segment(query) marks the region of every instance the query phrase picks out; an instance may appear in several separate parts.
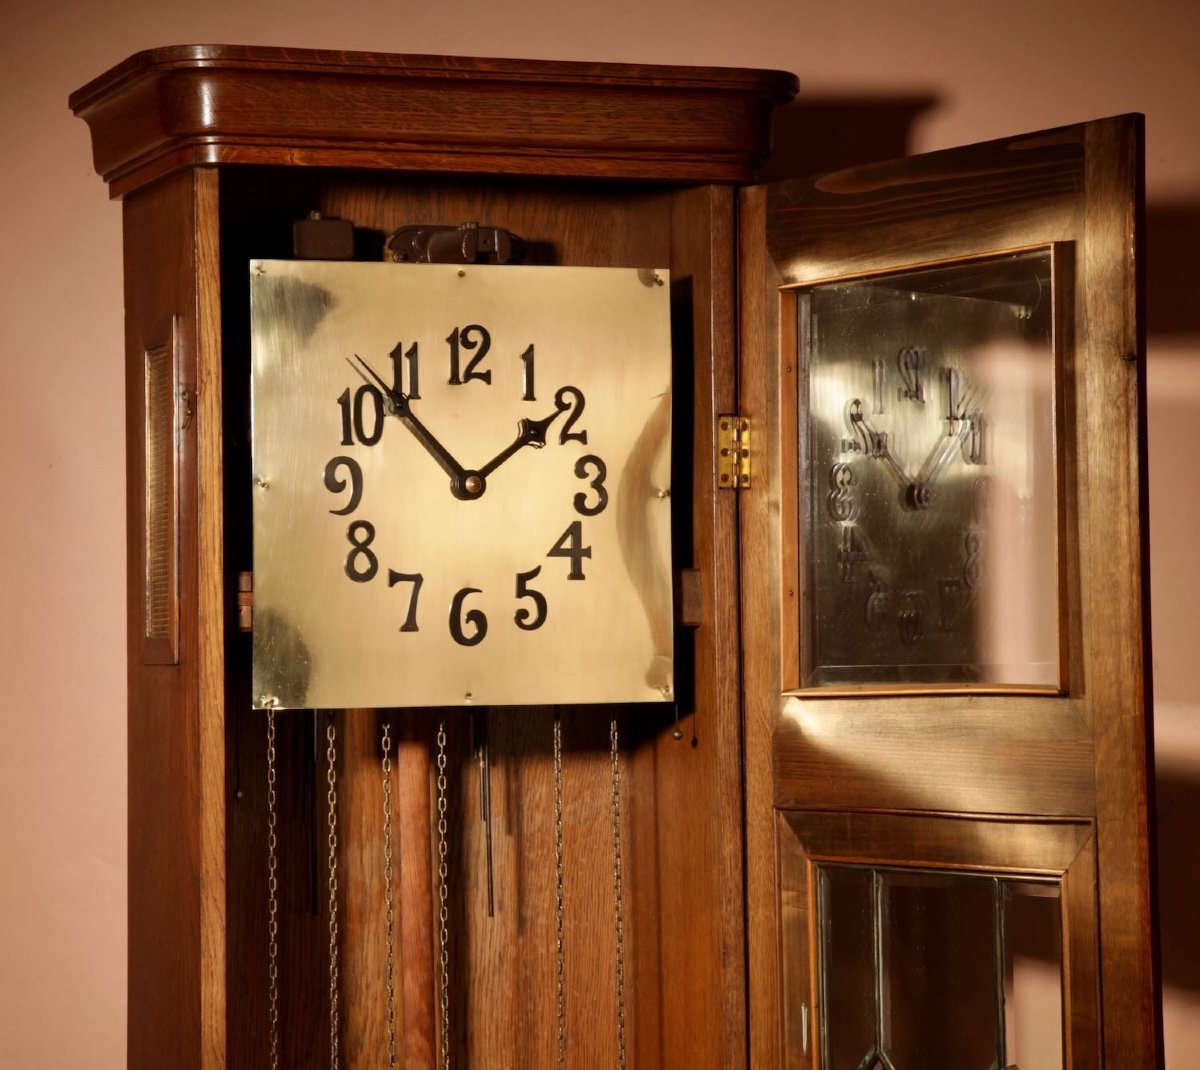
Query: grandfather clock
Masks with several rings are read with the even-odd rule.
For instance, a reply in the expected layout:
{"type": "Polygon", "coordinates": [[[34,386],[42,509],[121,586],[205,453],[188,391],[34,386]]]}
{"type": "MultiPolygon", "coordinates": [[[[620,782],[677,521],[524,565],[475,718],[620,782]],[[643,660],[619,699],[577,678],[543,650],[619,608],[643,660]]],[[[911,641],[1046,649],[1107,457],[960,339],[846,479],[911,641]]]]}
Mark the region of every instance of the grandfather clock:
{"type": "Polygon", "coordinates": [[[441,58],[192,45],[137,54],[72,95],[71,106],[92,127],[96,167],[124,203],[129,520],[130,1067],[640,1066],[651,1067],[1154,1066],[1157,1051],[1148,851],[1136,237],[1142,129],[1128,117],[800,181],[753,188],[774,106],[792,98],[795,79],[779,72],[441,58]]]}

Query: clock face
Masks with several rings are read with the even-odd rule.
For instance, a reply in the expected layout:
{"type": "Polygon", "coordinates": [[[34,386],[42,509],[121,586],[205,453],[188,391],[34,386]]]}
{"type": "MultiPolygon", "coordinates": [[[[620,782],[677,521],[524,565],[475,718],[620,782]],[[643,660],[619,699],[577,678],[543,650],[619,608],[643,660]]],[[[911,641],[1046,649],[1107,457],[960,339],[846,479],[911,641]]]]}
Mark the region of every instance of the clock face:
{"type": "Polygon", "coordinates": [[[254,704],[260,706],[319,708],[666,701],[672,699],[672,583],[670,545],[671,352],[666,272],[626,269],[422,265],[262,260],[251,263],[254,475],[254,704]]]}
{"type": "Polygon", "coordinates": [[[1056,388],[1058,362],[1054,354],[1053,259],[1048,249],[893,276],[818,286],[800,296],[800,336],[806,349],[808,409],[807,519],[809,552],[806,686],[884,684],[1059,686],[1056,388]]]}

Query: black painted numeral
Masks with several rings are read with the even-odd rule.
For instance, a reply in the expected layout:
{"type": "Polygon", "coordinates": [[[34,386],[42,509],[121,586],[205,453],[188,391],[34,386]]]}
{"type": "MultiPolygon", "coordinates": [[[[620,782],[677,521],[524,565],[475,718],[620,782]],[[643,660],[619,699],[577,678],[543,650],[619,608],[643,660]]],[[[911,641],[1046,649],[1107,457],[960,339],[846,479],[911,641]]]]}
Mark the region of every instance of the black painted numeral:
{"type": "Polygon", "coordinates": [[[530,631],[540,628],[545,622],[548,610],[547,601],[541,593],[528,585],[540,572],[540,565],[527,572],[516,574],[516,598],[530,598],[536,608],[532,611],[525,607],[518,608],[514,614],[515,624],[523,630],[530,631]]]}
{"type": "Polygon", "coordinates": [[[404,395],[410,399],[420,400],[419,385],[419,365],[418,342],[413,342],[405,352],[402,342],[398,342],[389,355],[393,365],[393,390],[404,395]]]}
{"type": "Polygon", "coordinates": [[[375,537],[376,533],[374,526],[370,521],[358,520],[350,524],[347,530],[347,537],[352,547],[346,558],[345,567],[346,575],[355,582],[367,582],[374,578],[378,571],[379,565],[378,559],[369,548],[375,537]]]}
{"type": "Polygon", "coordinates": [[[535,401],[535,347],[532,342],[519,357],[523,365],[523,392],[522,399],[526,401],[535,401]]]}
{"type": "Polygon", "coordinates": [[[450,384],[459,385],[474,379],[491,384],[491,370],[480,371],[476,370],[490,350],[491,340],[490,332],[484,327],[478,324],[470,324],[461,328],[456,328],[446,339],[450,349],[450,384]],[[460,368],[462,352],[473,353],[464,369],[460,368]]]}
{"type": "Polygon", "coordinates": [[[363,489],[363,474],[360,466],[354,459],[347,456],[340,455],[334,457],[327,463],[324,474],[324,486],[332,493],[340,493],[350,487],[350,497],[345,507],[328,510],[335,515],[348,515],[356,509],[361,500],[363,489]],[[349,475],[349,480],[338,477],[339,468],[344,468],[349,475]]]}
{"type": "Polygon", "coordinates": [[[404,622],[398,630],[402,632],[415,632],[419,630],[417,623],[417,608],[419,595],[423,581],[423,574],[407,574],[388,569],[388,587],[390,588],[400,583],[406,582],[412,584],[407,612],[404,622]]]}
{"type": "Polygon", "coordinates": [[[577,478],[589,479],[590,470],[594,470],[595,476],[589,481],[589,485],[597,494],[596,503],[588,505],[586,492],[575,493],[573,500],[575,510],[583,516],[595,516],[602,512],[608,504],[609,495],[604,484],[607,473],[606,465],[600,457],[589,454],[581,457],[575,462],[574,471],[577,478]]]}
{"type": "Polygon", "coordinates": [[[487,618],[481,610],[475,609],[463,613],[463,603],[469,595],[481,593],[480,589],[468,587],[458,590],[454,596],[451,604],[449,616],[449,631],[454,641],[463,646],[473,646],[481,643],[487,632],[487,618]],[[469,635],[464,632],[463,627],[464,622],[470,625],[472,630],[469,635]]]}
{"type": "Polygon", "coordinates": [[[364,445],[371,446],[378,442],[382,434],[384,417],[384,403],[380,392],[374,385],[364,384],[351,396],[349,387],[338,397],[337,402],[341,409],[342,427],[342,445],[353,445],[356,441],[364,445]],[[368,422],[365,411],[367,398],[370,398],[370,417],[368,422]],[[369,421],[371,430],[366,430],[369,421]]]}
{"type": "Polygon", "coordinates": [[[583,546],[582,521],[574,520],[546,555],[547,557],[564,558],[570,560],[571,566],[568,575],[568,580],[585,580],[582,563],[584,558],[591,559],[592,551],[590,546],[583,546]]]}
{"type": "Polygon", "coordinates": [[[585,409],[585,399],[583,393],[574,386],[567,385],[562,387],[556,392],[555,403],[558,410],[569,413],[568,417],[560,430],[559,443],[564,444],[569,441],[578,441],[586,445],[588,440],[586,430],[572,431],[585,409]]]}

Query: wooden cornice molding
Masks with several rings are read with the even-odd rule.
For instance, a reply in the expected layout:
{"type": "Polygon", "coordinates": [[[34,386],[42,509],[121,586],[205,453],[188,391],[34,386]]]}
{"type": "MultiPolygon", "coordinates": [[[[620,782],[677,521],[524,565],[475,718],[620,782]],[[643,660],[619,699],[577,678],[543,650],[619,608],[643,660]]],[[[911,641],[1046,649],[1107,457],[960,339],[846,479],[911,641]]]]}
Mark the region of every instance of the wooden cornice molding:
{"type": "Polygon", "coordinates": [[[191,166],[248,164],[700,182],[748,182],[767,153],[771,111],[796,94],[795,76],[779,71],[442,57],[216,45],[188,45],[139,52],[73,93],[69,107],[90,125],[95,166],[116,198],[169,174],[191,166]]]}

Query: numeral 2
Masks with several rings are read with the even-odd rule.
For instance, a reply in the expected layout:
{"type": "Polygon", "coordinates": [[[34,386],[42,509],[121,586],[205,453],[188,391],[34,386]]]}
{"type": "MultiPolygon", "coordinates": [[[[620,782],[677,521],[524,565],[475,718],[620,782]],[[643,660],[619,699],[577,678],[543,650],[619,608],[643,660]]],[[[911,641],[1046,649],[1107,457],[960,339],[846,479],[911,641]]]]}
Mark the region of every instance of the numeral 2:
{"type": "Polygon", "coordinates": [[[572,430],[584,411],[585,405],[585,399],[583,393],[575,387],[568,385],[560,388],[557,392],[555,398],[557,410],[570,413],[559,433],[559,445],[574,440],[586,445],[588,441],[586,430],[576,431],[572,430]]]}

